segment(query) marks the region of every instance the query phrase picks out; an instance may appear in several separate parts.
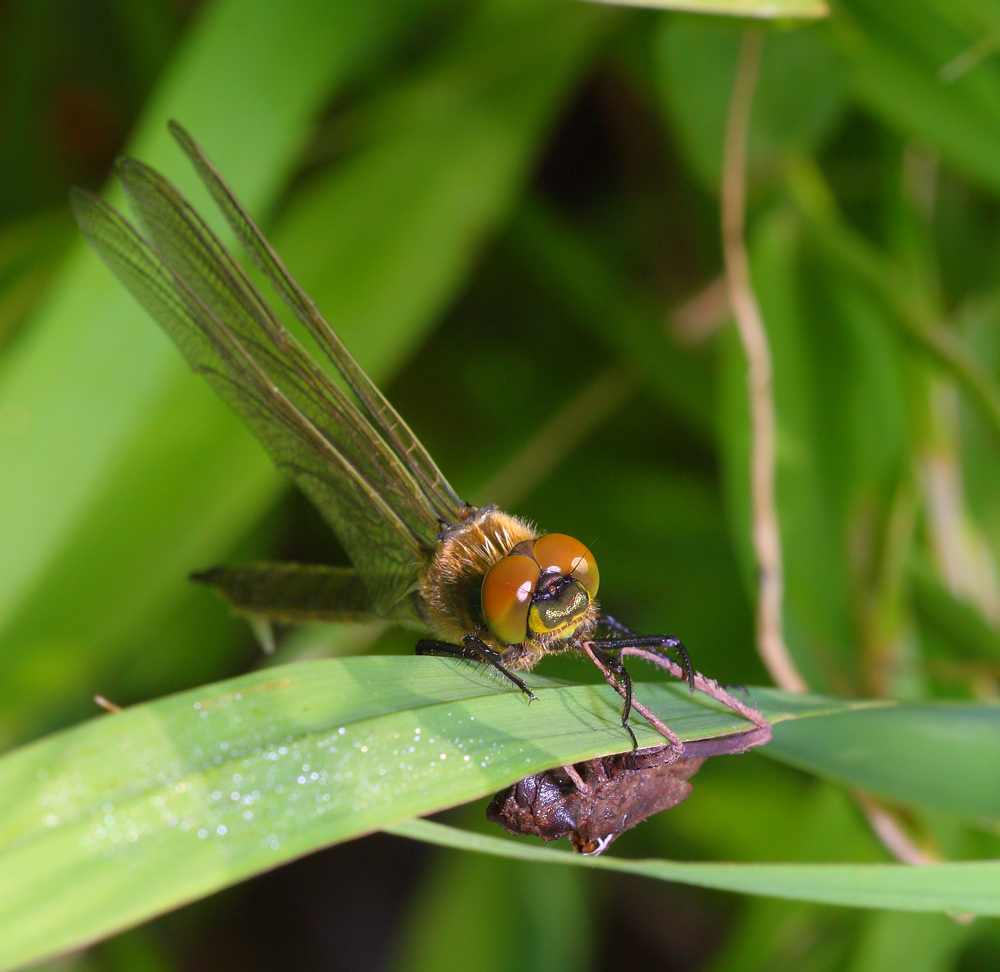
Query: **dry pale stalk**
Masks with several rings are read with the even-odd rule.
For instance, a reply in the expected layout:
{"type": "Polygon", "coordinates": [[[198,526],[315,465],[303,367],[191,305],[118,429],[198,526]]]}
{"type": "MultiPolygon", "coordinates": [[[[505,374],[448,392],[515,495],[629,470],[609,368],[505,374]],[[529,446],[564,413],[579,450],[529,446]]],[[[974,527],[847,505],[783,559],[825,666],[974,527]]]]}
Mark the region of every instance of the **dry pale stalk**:
{"type": "Polygon", "coordinates": [[[753,543],[758,565],[757,648],[775,683],[787,691],[805,692],[808,687],[789,654],[784,638],[782,614],[783,572],[779,527],[775,499],[775,413],[773,397],[771,355],[761,314],[752,286],[745,243],[746,157],[747,136],[764,35],[762,28],[752,27],[744,32],[725,134],[721,196],[723,248],[729,301],[748,363],[748,388],[751,430],[751,478],[753,543]]]}
{"type": "MultiPolygon", "coordinates": [[[[779,525],[775,497],[775,415],[770,348],[760,309],[752,286],[745,239],[746,177],[746,149],[752,105],[764,39],[763,29],[754,26],[744,31],[725,135],[721,196],[723,249],[729,302],[748,363],[748,388],[751,430],[751,481],[754,548],[759,572],[757,623],[757,644],[759,653],[776,684],[787,691],[806,691],[809,687],[793,662],[784,639],[782,614],[783,570],[779,525]]],[[[882,844],[903,863],[927,863],[927,859],[911,840],[897,820],[868,797],[856,793],[857,801],[882,844]]]]}

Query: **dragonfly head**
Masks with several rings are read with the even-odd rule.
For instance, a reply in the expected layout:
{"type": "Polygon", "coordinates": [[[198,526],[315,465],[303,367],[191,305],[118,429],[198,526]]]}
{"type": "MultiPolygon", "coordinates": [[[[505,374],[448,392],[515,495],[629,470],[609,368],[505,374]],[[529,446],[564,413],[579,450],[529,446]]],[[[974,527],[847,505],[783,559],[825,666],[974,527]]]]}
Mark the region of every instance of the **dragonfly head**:
{"type": "Polygon", "coordinates": [[[549,640],[568,638],[585,619],[597,593],[599,582],[598,567],[588,548],[574,538],[561,534],[547,534],[535,540],[527,540],[517,544],[509,554],[492,566],[483,581],[482,607],[488,626],[495,637],[506,644],[518,644],[530,638],[549,640]]]}

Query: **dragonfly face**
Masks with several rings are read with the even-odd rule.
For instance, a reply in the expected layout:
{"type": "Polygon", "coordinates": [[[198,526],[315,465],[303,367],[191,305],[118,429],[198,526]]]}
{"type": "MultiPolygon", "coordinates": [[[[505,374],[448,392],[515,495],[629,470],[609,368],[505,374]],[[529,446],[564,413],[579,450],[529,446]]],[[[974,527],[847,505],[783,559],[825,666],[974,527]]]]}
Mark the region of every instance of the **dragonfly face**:
{"type": "MultiPolygon", "coordinates": [[[[625,729],[631,703],[631,683],[615,652],[630,643],[651,650],[683,647],[675,639],[640,638],[600,613],[596,599],[599,577],[595,559],[582,543],[562,534],[541,534],[528,523],[491,506],[475,509],[460,499],[409,428],[363,371],[283,264],[201,149],[179,125],[170,128],[246,250],[324,353],[344,384],[337,383],[284,327],[261,294],[204,221],[168,181],[143,163],[126,157],[117,166],[142,234],[96,195],[75,189],[71,200],[80,229],[104,262],[169,334],[187,360],[252,429],[279,468],[309,496],[349,552],[353,568],[274,565],[216,568],[195,577],[213,585],[243,614],[285,621],[408,618],[426,626],[438,639],[419,642],[417,652],[455,656],[490,664],[533,699],[517,671],[531,668],[544,654],[573,648],[586,650],[625,700],[625,729]],[[597,626],[606,625],[616,638],[593,639],[597,626]]],[[[678,752],[684,747],[669,733],[678,752]]]]}

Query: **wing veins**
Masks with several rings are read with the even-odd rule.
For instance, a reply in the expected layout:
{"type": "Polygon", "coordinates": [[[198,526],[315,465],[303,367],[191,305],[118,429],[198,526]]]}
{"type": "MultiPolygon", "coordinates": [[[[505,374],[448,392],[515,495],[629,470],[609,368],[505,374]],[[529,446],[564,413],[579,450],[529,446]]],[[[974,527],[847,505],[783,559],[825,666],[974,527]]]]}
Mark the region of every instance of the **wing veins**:
{"type": "MultiPolygon", "coordinates": [[[[412,585],[412,560],[420,554],[418,541],[378,493],[373,491],[362,475],[278,386],[224,323],[218,320],[191,289],[148,245],[124,218],[97,196],[77,190],[73,196],[74,209],[84,233],[107,264],[173,338],[194,370],[206,375],[225,400],[249,423],[279,466],[301,484],[310,481],[356,508],[364,522],[367,502],[380,514],[377,523],[392,531],[409,552],[409,562],[396,561],[396,576],[384,575],[380,582],[386,590],[372,590],[373,602],[384,611],[412,585]],[[323,468],[309,470],[286,455],[288,433],[313,448],[306,455],[319,454],[341,470],[351,489],[341,491],[323,475],[323,468]],[[214,356],[222,363],[222,371],[208,363],[214,356]],[[276,426],[286,431],[276,435],[276,426]]],[[[368,525],[377,533],[376,522],[368,525]]],[[[337,518],[330,524],[338,528],[337,518]]]]}
{"type": "Polygon", "coordinates": [[[443,521],[452,522],[457,519],[464,505],[407,424],[367,376],[308,295],[297,282],[203,150],[178,123],[171,121],[169,127],[212,195],[227,221],[257,265],[270,280],[275,289],[322,348],[357,398],[368,417],[379,429],[417,478],[422,491],[443,521]]]}
{"type": "Polygon", "coordinates": [[[373,483],[391,494],[391,506],[398,512],[406,511],[404,522],[426,549],[432,546],[439,527],[436,515],[426,505],[408,467],[373,428],[344,393],[303,349],[294,336],[284,329],[238,263],[233,260],[211,230],[170,183],[152,169],[128,158],[119,165],[130,198],[151,237],[153,246],[165,263],[214,311],[216,318],[238,321],[242,343],[252,346],[256,356],[269,362],[269,378],[295,389],[299,396],[311,404],[313,424],[320,424],[327,436],[337,441],[341,452],[349,442],[351,462],[373,483]],[[255,340],[256,326],[260,327],[281,354],[255,340]],[[333,412],[340,421],[330,425],[328,413],[333,412]]]}

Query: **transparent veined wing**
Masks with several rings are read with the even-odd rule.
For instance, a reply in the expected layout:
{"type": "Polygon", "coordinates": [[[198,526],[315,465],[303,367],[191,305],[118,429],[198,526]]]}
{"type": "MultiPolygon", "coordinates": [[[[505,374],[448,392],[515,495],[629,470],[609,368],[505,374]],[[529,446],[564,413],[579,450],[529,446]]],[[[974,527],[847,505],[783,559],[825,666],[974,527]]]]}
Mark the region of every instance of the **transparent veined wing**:
{"type": "Polygon", "coordinates": [[[193,369],[205,375],[218,393],[249,425],[281,469],[306,492],[341,539],[368,590],[374,612],[385,615],[415,584],[434,548],[443,517],[427,497],[409,463],[285,329],[243,271],[180,193],[158,173],[133,159],[123,159],[118,168],[147,238],[143,238],[124,218],[95,195],[78,190],[72,195],[74,212],[85,236],[108,266],[175,341],[193,369]]]}
{"type": "MultiPolygon", "coordinates": [[[[257,563],[239,566],[220,566],[192,574],[190,579],[211,586],[221,595],[235,612],[253,619],[292,624],[316,622],[348,621],[353,622],[386,619],[385,615],[375,615],[372,610],[369,594],[358,573],[352,568],[312,564],[257,563]]],[[[397,620],[414,620],[406,602],[402,602],[397,620]]]]}
{"type": "Polygon", "coordinates": [[[353,356],[320,313],[314,303],[288,271],[270,244],[203,151],[184,128],[172,120],[168,127],[192,163],[230,225],[256,264],[267,276],[279,294],[327,355],[356,397],[365,415],[408,465],[414,477],[442,521],[451,522],[457,520],[464,505],[437,467],[432,458],[383,394],[358,365],[353,356]]]}

